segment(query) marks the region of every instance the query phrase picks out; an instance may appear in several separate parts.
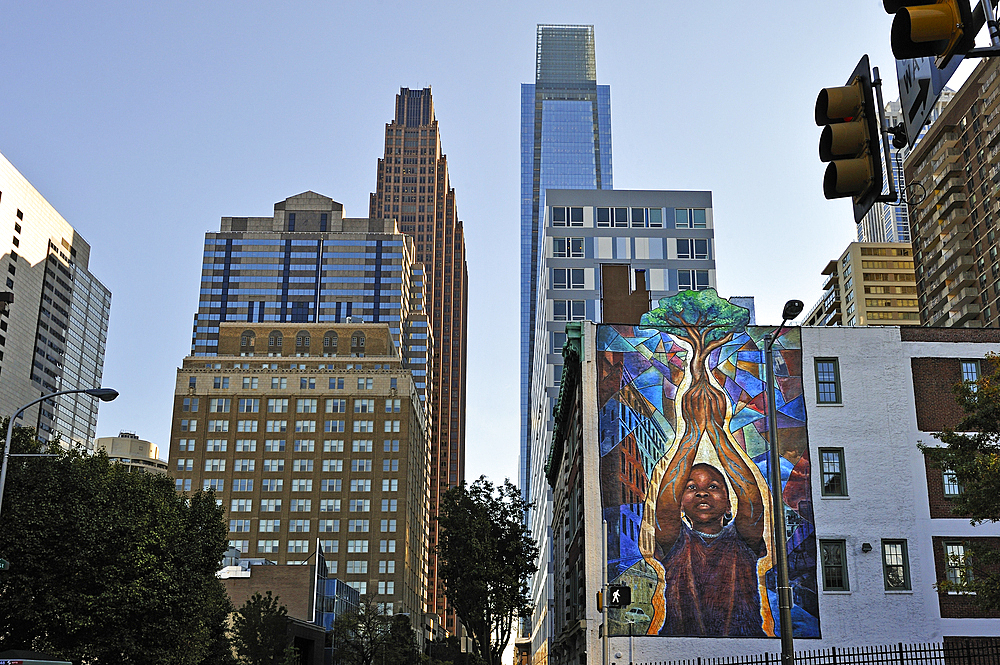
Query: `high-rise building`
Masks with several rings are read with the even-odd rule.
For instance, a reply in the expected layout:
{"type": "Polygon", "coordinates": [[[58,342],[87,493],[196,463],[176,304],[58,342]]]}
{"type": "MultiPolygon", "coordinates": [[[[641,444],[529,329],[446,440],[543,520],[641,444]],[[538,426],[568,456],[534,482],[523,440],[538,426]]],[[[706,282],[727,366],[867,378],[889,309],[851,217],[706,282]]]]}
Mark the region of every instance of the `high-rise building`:
{"type": "Polygon", "coordinates": [[[521,86],[521,263],[520,366],[521,382],[520,405],[521,417],[519,479],[525,498],[532,501],[537,498],[527,494],[536,465],[545,463],[531,458],[530,443],[532,439],[530,401],[541,244],[546,189],[612,189],[611,113],[609,85],[597,85],[594,26],[538,25],[537,29],[535,83],[521,86]]]}
{"type": "MultiPolygon", "coordinates": [[[[220,232],[206,233],[202,271],[201,297],[193,328],[192,349],[193,356],[211,356],[217,353],[220,322],[233,321],[252,323],[387,322],[400,355],[413,365],[419,394],[426,394],[425,366],[429,340],[423,298],[425,293],[423,266],[414,262],[412,241],[400,232],[392,219],[343,218],[343,204],[313,192],[306,192],[276,203],[273,217],[222,217],[220,232]]],[[[341,348],[339,354],[364,353],[364,348],[341,348]]],[[[258,355],[268,351],[257,349],[258,355]]]]}
{"type": "MultiPolygon", "coordinates": [[[[424,264],[426,271],[426,314],[437,345],[428,360],[431,425],[431,514],[436,516],[441,494],[464,480],[468,278],[463,225],[458,216],[455,193],[450,183],[447,158],[443,152],[430,88],[415,90],[402,88],[397,96],[395,117],[386,127],[384,157],[378,160],[376,192],[370,197],[370,218],[396,218],[402,231],[414,239],[416,261],[424,264]]],[[[454,613],[446,611],[445,591],[438,578],[437,558],[433,548],[437,541],[437,522],[432,519],[430,524],[429,597],[430,611],[438,613],[449,633],[456,634],[458,626],[454,613]]],[[[413,347],[426,353],[431,347],[422,339],[414,338],[413,347]]]]}
{"type": "Polygon", "coordinates": [[[823,287],[824,293],[802,320],[806,326],[916,325],[920,323],[911,243],[869,243],[855,242],[850,244],[839,259],[830,261],[821,273],[826,276],[823,287]]]}
{"type": "MultiPolygon", "coordinates": [[[[909,146],[899,150],[890,145],[890,161],[892,173],[897,191],[901,193],[900,202],[896,204],[877,202],[858,225],[857,230],[859,242],[896,243],[911,243],[909,215],[906,201],[908,196],[902,167],[903,161],[913,149],[909,146]]],[[[934,106],[927,122],[933,123],[954,96],[955,92],[945,86],[934,106]]],[[[899,99],[885,104],[885,116],[889,126],[897,125],[903,122],[901,105],[899,99]]],[[[928,125],[925,125],[914,141],[914,146],[926,133],[928,125]]],[[[883,192],[888,188],[888,173],[883,173],[883,192]]]]}
{"type": "Polygon", "coordinates": [[[1000,327],[1000,265],[996,216],[998,209],[997,186],[1000,181],[1000,130],[997,126],[1000,119],[1000,61],[988,58],[982,60],[904,162],[904,169],[911,192],[909,198],[914,257],[921,316],[924,325],[935,327],[1000,327]]]}
{"type": "MultiPolygon", "coordinates": [[[[214,356],[189,355],[178,370],[173,409],[170,467],[179,493],[211,488],[226,510],[230,544],[244,556],[282,565],[315,565],[318,547],[322,549],[327,576],[341,579],[389,613],[408,613],[421,620],[425,611],[428,485],[428,420],[414,377],[396,344],[395,322],[243,322],[220,322],[214,356]]],[[[346,254],[365,256],[356,245],[346,254]]],[[[300,589],[308,599],[310,587],[300,589]]]]}
{"type": "Polygon", "coordinates": [[[646,313],[653,302],[682,290],[700,291],[716,287],[712,198],[710,192],[547,189],[539,232],[541,244],[531,396],[529,457],[533,462],[526,492],[535,503],[527,524],[540,549],[539,572],[532,578],[532,597],[535,607],[530,633],[532,654],[548,654],[553,644],[566,638],[557,634],[553,601],[558,583],[549,566],[557,556],[553,550],[552,497],[545,473],[553,435],[553,409],[560,395],[567,322],[585,320],[616,323],[631,322],[630,312],[646,313]],[[625,298],[613,297],[624,292],[625,298]]]}
{"type": "MultiPolygon", "coordinates": [[[[8,414],[45,393],[101,386],[112,293],[88,270],[90,246],[4,156],[0,154],[0,224],[10,239],[2,259],[7,274],[0,291],[13,295],[13,303],[0,314],[0,412],[8,414]]],[[[18,424],[35,427],[41,440],[46,441],[58,434],[63,441],[91,448],[96,432],[98,400],[85,394],[64,395],[26,410],[18,424]]]]}

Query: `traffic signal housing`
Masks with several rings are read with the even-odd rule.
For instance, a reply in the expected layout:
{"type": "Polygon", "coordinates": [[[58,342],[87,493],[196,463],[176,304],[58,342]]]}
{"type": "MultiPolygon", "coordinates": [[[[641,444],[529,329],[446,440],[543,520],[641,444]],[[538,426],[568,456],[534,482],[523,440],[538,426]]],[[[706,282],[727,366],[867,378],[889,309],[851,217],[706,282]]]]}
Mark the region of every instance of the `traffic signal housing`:
{"type": "Polygon", "coordinates": [[[864,55],[845,86],[821,89],[816,102],[815,116],[816,124],[823,127],[819,145],[820,160],[829,163],[824,176],[824,194],[827,199],[853,197],[855,221],[859,223],[881,194],[883,173],[881,149],[881,124],[873,93],[871,72],[868,56],[864,55]]]}
{"type": "Polygon", "coordinates": [[[937,68],[944,68],[953,55],[966,53],[974,47],[975,33],[969,0],[938,0],[929,3],[925,0],[912,1],[900,0],[882,0],[886,12],[894,15],[891,31],[891,47],[895,58],[901,60],[925,57],[937,57],[937,68]]]}

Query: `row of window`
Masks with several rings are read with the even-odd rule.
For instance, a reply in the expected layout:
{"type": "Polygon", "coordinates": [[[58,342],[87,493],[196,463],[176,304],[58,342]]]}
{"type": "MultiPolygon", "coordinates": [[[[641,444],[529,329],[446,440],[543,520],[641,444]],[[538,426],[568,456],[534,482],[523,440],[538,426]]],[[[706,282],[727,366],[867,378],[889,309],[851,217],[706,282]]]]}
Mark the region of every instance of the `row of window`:
{"type": "MultiPolygon", "coordinates": [[[[595,212],[595,222],[597,227],[605,227],[660,228],[664,227],[663,208],[625,207],[596,207],[595,212]]],[[[552,206],[551,211],[551,226],[556,227],[582,227],[584,223],[584,208],[578,207],[552,206]]],[[[679,208],[674,210],[674,228],[707,228],[707,218],[706,209],[689,209],[679,208]]]]}
{"type": "MultiPolygon", "coordinates": [[[[710,239],[682,239],[676,239],[677,259],[709,259],[710,239]]],[[[557,258],[585,258],[585,251],[584,238],[571,237],[561,238],[553,238],[552,257],[557,258]]]]}
{"type": "MultiPolygon", "coordinates": [[[[227,460],[223,458],[209,458],[205,460],[204,468],[205,472],[226,472],[227,460]]],[[[233,459],[233,470],[237,472],[256,472],[256,459],[233,459]]],[[[315,470],[314,459],[295,459],[292,465],[292,472],[311,472],[315,470]]],[[[285,468],[285,459],[264,459],[263,464],[263,472],[283,472],[285,468]]],[[[371,459],[351,459],[351,472],[371,472],[373,467],[371,459]]],[[[342,472],[343,466],[343,460],[323,460],[322,471],[333,472],[342,472]]],[[[176,462],[176,470],[181,471],[193,471],[194,458],[179,458],[176,462]]],[[[394,465],[398,470],[398,464],[393,465],[391,460],[383,460],[383,470],[390,470],[394,465]]]]}
{"type": "MultiPolygon", "coordinates": [[[[235,444],[235,452],[257,452],[257,439],[236,439],[235,444]]],[[[374,443],[371,439],[351,441],[351,452],[370,453],[374,451],[374,443]]],[[[342,440],[324,440],[322,451],[328,453],[344,453],[346,443],[342,440]]],[[[285,452],[287,442],[283,439],[267,439],[264,443],[264,452],[285,452]]],[[[294,452],[315,452],[315,441],[296,439],[294,443],[294,452]]],[[[228,446],[228,440],[213,439],[205,442],[209,450],[225,452],[228,446]]],[[[196,439],[178,439],[177,448],[182,452],[194,452],[196,448],[196,439]]],[[[383,440],[383,452],[399,452],[399,440],[383,440]]],[[[398,460],[392,460],[392,471],[398,467],[398,460]]],[[[327,461],[340,463],[338,460],[328,460],[324,462],[324,471],[327,461]]],[[[384,460],[387,467],[390,460],[384,460]]]]}
{"type": "MultiPolygon", "coordinates": [[[[254,478],[237,478],[232,480],[232,492],[254,492],[254,478]]],[[[339,479],[321,479],[318,486],[322,492],[341,492],[343,487],[343,480],[339,479]]],[[[372,479],[351,479],[349,483],[349,492],[372,492],[372,479]]],[[[261,479],[261,491],[268,492],[279,492],[284,490],[284,479],[261,479]]],[[[313,492],[313,479],[292,479],[291,484],[291,492],[313,492]]],[[[203,479],[202,490],[219,492],[224,491],[224,480],[220,478],[203,479]]],[[[381,491],[385,493],[394,493],[398,491],[398,479],[382,479],[381,491]]],[[[178,488],[183,479],[177,479],[178,488]]]]}
{"type": "MultiPolygon", "coordinates": [[[[230,512],[253,512],[254,499],[232,499],[230,505],[230,512]]],[[[349,499],[348,504],[348,512],[371,512],[371,499],[349,499]]],[[[312,512],[312,499],[291,499],[290,504],[290,512],[312,512]]],[[[282,506],[282,499],[260,499],[260,512],[281,512],[282,506]]],[[[319,501],[320,512],[341,512],[341,499],[324,499],[319,501]]],[[[381,512],[397,512],[398,504],[398,499],[381,499],[381,512]]],[[[392,528],[387,531],[395,531],[395,521],[391,520],[392,528]]],[[[305,520],[307,531],[309,521],[305,520]]]]}
{"type": "MultiPolygon", "coordinates": [[[[851,590],[847,562],[847,546],[845,540],[820,539],[819,542],[824,591],[847,591],[851,590]]],[[[884,589],[888,591],[906,591],[911,589],[910,575],[906,540],[881,540],[884,589]]],[[[944,542],[946,580],[955,585],[961,585],[972,581],[972,572],[965,542],[944,542]]]]}
{"type": "MultiPolygon", "coordinates": [[[[328,390],[345,390],[346,381],[344,377],[328,377],[328,390]]],[[[299,377],[299,390],[312,390],[317,388],[316,377],[299,377]]],[[[357,377],[357,390],[374,390],[374,377],[357,377]]],[[[279,390],[288,389],[288,377],[271,377],[271,389],[279,390]]],[[[247,389],[258,389],[259,383],[258,377],[242,377],[242,388],[247,389]]],[[[215,376],[213,380],[213,388],[222,389],[228,389],[230,385],[229,377],[223,377],[215,376]]],[[[184,398],[182,404],[188,407],[182,410],[198,411],[199,398],[184,398]]],[[[188,389],[197,390],[197,377],[190,375],[188,389]]],[[[397,377],[390,377],[390,389],[397,389],[398,381],[397,377]]],[[[371,369],[381,369],[378,365],[371,369]]],[[[356,369],[362,369],[359,365],[356,369]]]]}
{"type": "MultiPolygon", "coordinates": [[[[839,371],[839,360],[835,358],[815,358],[815,365],[817,404],[842,404],[841,385],[839,371]]],[[[980,378],[980,364],[978,360],[961,360],[961,374],[963,382],[975,383],[980,378]]]]}
{"type": "MultiPolygon", "coordinates": [[[[294,420],[294,430],[289,430],[288,420],[266,420],[264,431],[270,433],[282,433],[292,431],[296,433],[315,433],[319,431],[327,433],[343,433],[347,431],[345,420],[328,420],[322,421],[322,430],[317,430],[317,420],[294,420]]],[[[372,433],[376,432],[375,421],[371,420],[354,420],[352,427],[354,433],[372,433]]],[[[179,425],[179,432],[198,432],[198,419],[181,419],[179,425]]],[[[401,420],[384,420],[382,433],[397,433],[401,431],[401,420]]],[[[257,432],[258,421],[239,421],[237,425],[237,432],[257,432]]],[[[228,432],[228,423],[209,420],[210,427],[215,427],[209,432],[228,432]]]]}

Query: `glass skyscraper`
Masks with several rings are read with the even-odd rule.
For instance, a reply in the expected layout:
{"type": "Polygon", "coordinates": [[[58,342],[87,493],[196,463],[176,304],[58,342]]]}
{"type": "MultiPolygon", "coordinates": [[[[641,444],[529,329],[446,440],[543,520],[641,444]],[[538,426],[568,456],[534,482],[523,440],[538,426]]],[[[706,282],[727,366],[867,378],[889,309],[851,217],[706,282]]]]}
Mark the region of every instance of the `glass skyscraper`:
{"type": "Polygon", "coordinates": [[[530,624],[522,626],[521,637],[532,639],[532,652],[546,649],[550,639],[552,591],[548,567],[550,560],[547,514],[548,495],[531,490],[539,487],[532,476],[540,476],[545,460],[532,457],[532,441],[536,438],[532,432],[531,387],[534,363],[544,361],[535,357],[535,336],[545,213],[545,191],[549,189],[612,190],[610,88],[597,84],[593,26],[539,25],[537,29],[535,83],[521,85],[521,361],[519,482],[523,497],[536,503],[536,508],[525,519],[540,548],[539,573],[533,577],[531,593],[536,609],[530,624]]]}
{"type": "Polygon", "coordinates": [[[530,397],[538,284],[540,224],[545,207],[544,194],[546,189],[612,189],[610,87],[597,84],[593,26],[538,25],[537,30],[535,84],[522,84],[521,97],[521,387],[520,487],[527,500],[532,466],[537,462],[530,457],[530,397]]]}

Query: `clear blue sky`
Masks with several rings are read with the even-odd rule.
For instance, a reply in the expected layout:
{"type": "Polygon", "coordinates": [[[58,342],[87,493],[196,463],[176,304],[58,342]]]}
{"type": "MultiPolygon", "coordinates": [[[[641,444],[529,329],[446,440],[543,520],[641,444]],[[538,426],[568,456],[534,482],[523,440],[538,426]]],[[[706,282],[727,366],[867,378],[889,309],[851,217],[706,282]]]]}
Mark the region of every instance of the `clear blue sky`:
{"type": "Polygon", "coordinates": [[[90,269],[114,292],[104,383],[121,391],[118,401],[101,407],[98,434],[106,437],[126,428],[167,448],[175,370],[190,348],[192,317],[197,305],[202,239],[225,216],[270,216],[274,202],[310,189],[343,202],[347,216],[366,216],[386,122],[392,119],[397,88],[432,86],[443,143],[467,236],[470,280],[467,477],[516,478],[518,417],[518,200],[519,85],[533,80],[536,23],[594,23],[599,83],[611,85],[615,187],[622,189],[707,189],[714,193],[719,291],[724,295],[754,295],[760,323],[777,322],[784,300],[795,297],[810,305],[820,296],[821,270],[855,235],[849,202],[823,200],[813,108],[820,87],[843,84],[862,54],[868,53],[886,78],[885,100],[895,99],[895,70],[888,43],[890,20],[876,0],[831,3],[639,2],[292,2],[47,2],[7,0],[0,29],[0,150],[93,246],[90,269]]]}

